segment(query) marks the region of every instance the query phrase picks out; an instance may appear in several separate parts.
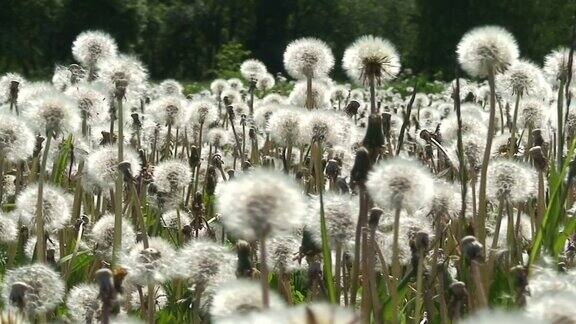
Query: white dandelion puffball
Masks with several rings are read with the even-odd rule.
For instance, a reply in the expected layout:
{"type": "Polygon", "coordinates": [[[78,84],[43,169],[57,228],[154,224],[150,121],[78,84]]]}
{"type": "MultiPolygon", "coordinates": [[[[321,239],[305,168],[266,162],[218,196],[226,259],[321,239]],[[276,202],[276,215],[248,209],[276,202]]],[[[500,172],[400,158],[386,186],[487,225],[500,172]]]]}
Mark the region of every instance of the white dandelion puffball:
{"type": "Polygon", "coordinates": [[[521,202],[525,201],[531,197],[535,196],[536,186],[536,171],[531,167],[523,163],[502,159],[491,162],[488,169],[487,195],[495,203],[502,199],[510,199],[511,202],[521,202]]]}
{"type": "Polygon", "coordinates": [[[326,111],[314,111],[305,113],[301,127],[301,144],[308,144],[314,141],[321,141],[330,145],[335,145],[340,143],[339,138],[341,123],[336,119],[334,114],[326,111]]]}
{"type": "Polygon", "coordinates": [[[151,237],[148,239],[149,243],[149,248],[144,248],[142,242],[139,242],[128,254],[121,257],[121,264],[127,268],[131,282],[144,286],[151,282],[162,283],[176,276],[177,272],[175,262],[177,254],[173,246],[166,240],[160,237],[151,237]]]}
{"type": "Polygon", "coordinates": [[[191,121],[196,124],[200,125],[201,124],[205,126],[212,124],[218,120],[218,108],[212,101],[206,100],[195,100],[190,103],[189,107],[191,111],[191,121]]]}
{"type": "MultiPolygon", "coordinates": [[[[97,255],[107,260],[112,258],[112,250],[114,238],[115,216],[112,214],[107,213],[100,218],[94,224],[91,229],[87,234],[87,242],[97,255]]],[[[136,242],[136,233],[130,220],[124,219],[122,223],[122,243],[121,250],[127,252],[135,246],[136,242]]]]}
{"type": "Polygon", "coordinates": [[[190,216],[186,211],[176,209],[172,209],[162,214],[161,219],[161,223],[163,227],[172,229],[177,230],[181,230],[185,225],[189,225],[193,222],[190,216]]]}
{"type": "MultiPolygon", "coordinates": [[[[565,47],[561,47],[553,51],[545,57],[544,64],[544,71],[550,83],[555,86],[559,86],[561,80],[565,81],[569,72],[568,69],[568,65],[570,53],[570,49],[565,47]]],[[[572,69],[572,75],[576,75],[576,64],[573,64],[572,69]]]]}
{"type": "Polygon", "coordinates": [[[4,305],[11,310],[17,306],[12,304],[10,296],[15,283],[24,284],[27,288],[24,298],[25,300],[25,311],[31,315],[44,314],[53,310],[62,302],[65,294],[65,286],[59,274],[47,265],[39,264],[32,264],[13,269],[7,271],[2,284],[2,294],[4,305]]]}
{"type": "Polygon", "coordinates": [[[15,162],[25,160],[31,156],[34,150],[36,139],[33,133],[22,119],[12,115],[4,114],[0,113],[0,154],[6,161],[15,162]]]}
{"type": "Polygon", "coordinates": [[[192,179],[192,173],[188,164],[179,160],[171,159],[173,160],[165,160],[159,163],[154,169],[154,183],[161,192],[177,192],[187,187],[192,179]]]}
{"type": "Polygon", "coordinates": [[[0,212],[0,243],[10,243],[15,242],[18,238],[18,227],[17,220],[13,217],[9,215],[0,212]]]}
{"type": "Polygon", "coordinates": [[[264,73],[266,74],[261,75],[258,80],[256,86],[257,89],[261,91],[267,91],[271,89],[275,86],[275,79],[273,75],[269,73],[264,73]]]}
{"type": "Polygon", "coordinates": [[[237,78],[231,78],[227,80],[228,85],[231,89],[229,90],[234,90],[239,91],[243,89],[244,87],[243,81],[237,78]]]}
{"type": "Polygon", "coordinates": [[[213,95],[214,95],[219,99],[221,98],[221,94],[226,90],[229,88],[228,82],[226,80],[222,79],[216,79],[210,83],[210,89],[213,95]]]}
{"type": "Polygon", "coordinates": [[[207,140],[209,144],[216,147],[216,148],[220,148],[228,144],[229,142],[229,137],[227,131],[222,128],[213,128],[208,131],[207,138],[207,140]]]}
{"type": "Polygon", "coordinates": [[[531,62],[520,59],[511,64],[509,68],[503,73],[498,75],[497,82],[497,86],[502,89],[499,91],[511,96],[518,95],[522,96],[527,95],[538,97],[547,97],[547,90],[546,88],[548,85],[540,68],[531,62]]]}
{"type": "Polygon", "coordinates": [[[77,106],[82,117],[86,119],[88,123],[97,123],[106,121],[109,116],[109,103],[105,88],[101,84],[95,83],[80,83],[68,88],[65,93],[76,102],[77,106]]]}
{"type": "Polygon", "coordinates": [[[242,76],[247,80],[252,81],[257,81],[260,77],[262,75],[266,74],[267,72],[266,66],[261,61],[254,59],[248,59],[243,62],[240,67],[240,71],[242,76]]]}
{"type": "Polygon", "coordinates": [[[291,309],[287,315],[288,319],[287,323],[291,324],[302,323],[331,324],[350,324],[361,323],[360,317],[353,309],[332,304],[320,302],[303,304],[291,309]]]}
{"type": "Polygon", "coordinates": [[[218,193],[218,209],[222,215],[223,225],[235,236],[250,241],[264,237],[274,232],[293,229],[299,225],[306,207],[298,187],[288,179],[285,175],[265,170],[258,170],[223,184],[218,193]]]}
{"type": "Polygon", "coordinates": [[[68,294],[66,304],[68,309],[68,313],[73,321],[76,323],[93,322],[98,318],[100,308],[99,287],[95,284],[88,284],[82,283],[71,288],[68,294]]]}
{"type": "Polygon", "coordinates": [[[276,271],[282,273],[291,273],[302,267],[295,258],[300,252],[300,248],[302,240],[299,236],[289,233],[283,234],[271,236],[267,242],[266,247],[268,256],[267,261],[268,265],[272,271],[276,271]]]}
{"type": "Polygon", "coordinates": [[[161,125],[169,125],[177,127],[182,127],[186,126],[190,118],[190,112],[187,106],[188,104],[184,98],[179,96],[163,96],[151,102],[148,107],[147,110],[152,120],[161,125]]]}
{"type": "Polygon", "coordinates": [[[284,53],[284,65],[286,70],[290,76],[296,79],[316,78],[317,79],[327,76],[333,67],[335,61],[331,50],[325,42],[315,38],[301,38],[290,43],[287,47],[284,53]]]}
{"type": "Polygon", "coordinates": [[[117,56],[117,46],[115,40],[107,33],[99,31],[85,31],[78,35],[72,46],[72,53],[76,61],[86,66],[92,66],[103,59],[117,56]]]}
{"type": "MultiPolygon", "coordinates": [[[[239,279],[225,283],[216,288],[210,308],[211,319],[216,321],[240,314],[244,314],[252,312],[256,312],[264,310],[262,294],[262,290],[259,284],[253,281],[239,279]]],[[[269,308],[276,310],[284,308],[285,304],[281,297],[273,291],[270,292],[269,308]]]]}
{"type": "MultiPolygon", "coordinates": [[[[326,109],[330,108],[330,95],[327,87],[323,84],[314,80],[311,85],[312,107],[307,107],[307,108],[311,109],[315,108],[320,109],[326,109]]],[[[290,93],[288,100],[291,105],[299,107],[306,107],[308,92],[307,87],[307,82],[301,81],[296,84],[290,93]]]]}
{"type": "MultiPolygon", "coordinates": [[[[98,148],[88,155],[86,162],[86,170],[88,179],[102,189],[109,189],[113,187],[116,179],[120,176],[118,170],[118,164],[123,161],[118,161],[118,153],[116,145],[109,145],[98,148]]],[[[128,147],[124,147],[124,161],[130,162],[130,170],[132,175],[136,177],[140,172],[141,169],[140,160],[136,152],[132,149],[128,147]]]]}
{"type": "Polygon", "coordinates": [[[373,200],[381,207],[387,209],[396,209],[403,208],[409,210],[415,210],[421,207],[427,203],[432,199],[434,186],[432,178],[429,172],[418,162],[400,157],[396,157],[384,161],[375,166],[373,170],[369,173],[366,186],[373,200]]]}
{"type": "Polygon", "coordinates": [[[298,143],[300,139],[301,129],[301,117],[304,112],[298,109],[280,109],[271,116],[268,122],[268,130],[271,140],[279,145],[286,146],[292,146],[298,143]]]}
{"type": "Polygon", "coordinates": [[[23,117],[28,120],[34,129],[41,135],[45,135],[49,132],[62,133],[72,133],[76,131],[80,124],[80,117],[77,105],[70,97],[57,92],[48,92],[39,95],[30,101],[30,106],[22,112],[23,117]]]}
{"type": "Polygon", "coordinates": [[[495,323],[516,324],[544,324],[541,321],[531,318],[524,314],[519,312],[514,312],[494,311],[481,311],[461,321],[460,323],[465,324],[491,324],[495,323]]]}
{"type": "MultiPolygon", "coordinates": [[[[45,247],[47,251],[52,250],[54,253],[54,259],[57,263],[60,258],[60,243],[58,239],[54,238],[48,238],[45,243],[45,247]]],[[[33,260],[34,253],[36,252],[36,248],[37,238],[34,236],[28,238],[28,240],[25,245],[24,250],[26,256],[29,260],[33,260]]]]}
{"type": "Polygon", "coordinates": [[[367,84],[369,76],[373,76],[376,82],[394,79],[400,71],[401,64],[399,55],[394,45],[388,40],[369,35],[358,38],[351,46],[346,49],[342,60],[343,67],[350,79],[359,84],[363,85],[367,84]]]}
{"type": "Polygon", "coordinates": [[[210,282],[217,282],[234,278],[236,269],[237,259],[236,255],[227,247],[208,240],[199,239],[192,240],[185,245],[179,252],[176,263],[179,268],[178,272],[180,276],[189,279],[197,285],[205,286],[210,282]]]}
{"type": "Polygon", "coordinates": [[[161,93],[161,95],[174,96],[182,96],[184,88],[183,87],[178,81],[171,79],[166,79],[159,84],[159,88],[161,93]]]}
{"type": "Polygon", "coordinates": [[[108,57],[98,61],[97,68],[98,66],[98,75],[100,80],[105,84],[112,89],[114,89],[116,82],[121,80],[127,82],[129,87],[137,87],[143,85],[147,79],[148,75],[147,69],[137,58],[126,55],[119,55],[116,57],[108,57]]]}
{"type": "Polygon", "coordinates": [[[491,69],[494,74],[502,73],[513,63],[519,58],[519,50],[513,35],[503,28],[498,26],[484,26],[475,28],[465,34],[457,46],[456,52],[458,57],[458,61],[462,69],[472,76],[483,78],[489,76],[491,69]]]}
{"type": "MultiPolygon", "coordinates": [[[[43,214],[45,230],[51,232],[64,228],[68,223],[71,216],[71,197],[61,189],[50,184],[44,184],[43,193],[42,216],[43,214]]],[[[38,184],[33,184],[22,191],[16,199],[16,211],[20,218],[22,224],[30,229],[35,229],[36,219],[36,206],[38,198],[38,184]]]]}

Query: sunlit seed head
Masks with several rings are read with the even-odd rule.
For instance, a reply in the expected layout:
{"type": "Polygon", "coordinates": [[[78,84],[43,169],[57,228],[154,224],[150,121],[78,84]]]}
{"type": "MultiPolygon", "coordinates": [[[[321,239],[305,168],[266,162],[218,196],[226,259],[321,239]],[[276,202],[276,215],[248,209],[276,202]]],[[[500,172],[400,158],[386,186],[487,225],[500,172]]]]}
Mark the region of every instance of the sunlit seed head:
{"type": "MultiPolygon", "coordinates": [[[[330,108],[330,99],[328,89],[324,84],[314,81],[312,83],[312,107],[307,107],[310,109],[314,108],[319,109],[326,109],[330,108]]],[[[308,93],[307,86],[307,82],[301,81],[296,84],[291,92],[288,100],[290,104],[299,107],[306,107],[307,93],[308,93]]]]}
{"type": "MultiPolygon", "coordinates": [[[[260,286],[257,282],[241,279],[225,283],[218,287],[215,291],[210,309],[210,315],[212,319],[216,321],[240,314],[246,314],[252,312],[258,312],[264,310],[262,295],[262,290],[260,286]]],[[[282,309],[286,305],[279,295],[272,291],[270,294],[270,303],[269,307],[272,309],[282,309]]]]}
{"type": "Polygon", "coordinates": [[[190,110],[188,109],[186,100],[179,96],[162,96],[150,103],[147,110],[152,120],[161,125],[169,125],[175,127],[182,127],[186,126],[190,118],[190,110]]]}
{"type": "Polygon", "coordinates": [[[285,104],[287,103],[287,99],[285,96],[275,93],[268,93],[261,101],[261,103],[265,105],[268,104],[285,104]]]}
{"type": "Polygon", "coordinates": [[[220,98],[222,93],[229,88],[228,82],[226,80],[222,79],[216,79],[210,83],[210,89],[213,95],[214,95],[218,98],[220,98]]]}
{"type": "Polygon", "coordinates": [[[237,78],[231,78],[227,80],[228,85],[231,89],[232,90],[239,91],[243,89],[244,87],[243,81],[237,78]]]}
{"type": "Polygon", "coordinates": [[[182,96],[184,88],[183,87],[179,82],[173,79],[166,79],[159,84],[159,88],[161,95],[172,96],[182,96]]]}
{"type": "Polygon", "coordinates": [[[78,323],[89,322],[94,322],[99,316],[100,308],[99,287],[95,284],[91,284],[81,283],[71,288],[66,299],[66,306],[73,321],[78,323]]]}
{"type": "Polygon", "coordinates": [[[349,91],[350,93],[349,89],[344,86],[340,85],[338,85],[331,88],[330,93],[331,100],[335,101],[336,102],[345,100],[348,97],[349,91]]]}
{"type": "MultiPolygon", "coordinates": [[[[54,237],[50,237],[45,244],[47,251],[52,250],[54,254],[54,261],[59,262],[61,254],[60,251],[60,243],[55,234],[54,237]]],[[[24,250],[26,256],[29,260],[33,260],[33,256],[36,251],[37,238],[34,236],[29,238],[25,245],[24,250]]]]}
{"type": "Polygon", "coordinates": [[[145,66],[135,57],[127,55],[119,55],[115,57],[108,57],[98,61],[97,67],[99,80],[108,86],[112,90],[115,88],[118,81],[125,81],[130,89],[136,89],[144,84],[148,77],[148,72],[145,66]]]}
{"type": "Polygon", "coordinates": [[[72,53],[75,59],[80,63],[86,66],[94,65],[100,60],[116,56],[117,52],[117,46],[115,40],[107,33],[99,31],[85,31],[78,35],[72,46],[72,53]]]}
{"type": "Polygon", "coordinates": [[[178,253],[177,262],[180,276],[190,279],[195,285],[205,286],[210,282],[216,282],[235,277],[236,263],[236,257],[227,247],[211,241],[205,241],[206,240],[193,240],[186,244],[178,253]]]}
{"type": "Polygon", "coordinates": [[[203,126],[207,126],[217,121],[218,119],[218,108],[213,102],[206,100],[195,100],[190,103],[191,117],[191,121],[196,124],[202,124],[203,126]]]}
{"type": "Polygon", "coordinates": [[[242,101],[242,96],[239,91],[233,88],[231,88],[223,91],[221,95],[223,97],[221,98],[225,98],[231,103],[237,103],[242,101]]]}
{"type": "Polygon", "coordinates": [[[321,111],[312,111],[303,115],[301,130],[302,130],[300,142],[303,144],[308,144],[314,141],[320,141],[329,144],[339,144],[340,142],[339,134],[341,134],[338,128],[342,125],[336,119],[332,113],[321,111]]]}
{"type": "Polygon", "coordinates": [[[66,94],[75,101],[80,112],[82,118],[85,118],[90,123],[104,122],[109,116],[109,104],[108,97],[103,86],[97,83],[80,83],[66,89],[66,94]]]}
{"type": "Polygon", "coordinates": [[[274,232],[290,230],[296,228],[300,223],[306,207],[298,187],[283,174],[264,170],[258,170],[248,174],[222,184],[218,192],[218,209],[222,215],[222,221],[227,230],[237,237],[250,241],[255,239],[264,237],[274,232]]]}
{"type": "Polygon", "coordinates": [[[275,85],[275,80],[274,76],[269,73],[266,73],[259,76],[256,86],[258,90],[263,91],[268,91],[274,87],[275,85]]]}
{"type": "Polygon", "coordinates": [[[401,67],[399,55],[395,47],[392,43],[385,39],[378,37],[367,35],[359,38],[350,46],[345,50],[343,58],[343,67],[350,79],[355,82],[362,85],[367,85],[370,78],[374,78],[376,85],[381,81],[394,79],[399,72],[401,67]]]}
{"type": "Polygon", "coordinates": [[[301,238],[293,234],[287,233],[270,237],[267,243],[267,253],[268,257],[267,262],[272,271],[277,271],[283,273],[291,273],[302,267],[300,265],[296,259],[299,253],[301,242],[301,238]]]}
{"type": "Polygon", "coordinates": [[[30,107],[22,112],[23,117],[28,120],[35,130],[40,134],[45,136],[49,132],[53,132],[57,134],[62,133],[72,133],[76,131],[80,124],[80,117],[77,105],[71,98],[63,94],[55,92],[47,92],[34,98],[30,103],[30,107]]]}
{"type": "Polygon", "coordinates": [[[368,191],[375,202],[381,207],[387,209],[395,209],[404,208],[410,210],[415,210],[428,203],[433,196],[434,188],[432,179],[429,172],[418,162],[400,157],[386,160],[375,166],[368,176],[368,180],[366,184],[368,191]]]}
{"type": "Polygon", "coordinates": [[[495,203],[502,199],[520,203],[525,201],[535,195],[536,179],[536,174],[533,168],[525,164],[508,160],[500,159],[492,162],[488,168],[488,178],[487,189],[488,197],[495,203]]]}
{"type": "Polygon", "coordinates": [[[301,119],[303,112],[298,109],[280,109],[271,116],[268,122],[268,130],[271,140],[276,143],[283,146],[291,146],[297,144],[300,138],[302,132],[301,119]]]}
{"type": "Polygon", "coordinates": [[[482,311],[475,314],[460,322],[463,324],[488,324],[495,323],[518,324],[533,324],[542,323],[541,321],[531,318],[524,314],[520,312],[514,312],[494,311],[482,311]]]}
{"type": "Polygon", "coordinates": [[[510,96],[522,96],[527,95],[539,97],[548,95],[545,88],[547,85],[542,72],[540,68],[534,64],[528,61],[520,59],[512,63],[506,71],[498,76],[497,81],[497,85],[500,89],[500,92],[510,96]]]}
{"type": "Polygon", "coordinates": [[[325,42],[315,38],[301,38],[290,43],[287,47],[284,53],[284,66],[290,76],[296,79],[319,78],[326,76],[330,72],[334,65],[334,57],[331,50],[325,42]]]}
{"type": "MultiPolygon", "coordinates": [[[[106,260],[110,260],[112,255],[112,251],[114,236],[114,231],[115,217],[111,214],[105,214],[95,223],[93,225],[91,229],[87,234],[87,241],[89,245],[95,252],[98,256],[106,260]]],[[[126,252],[133,248],[136,243],[136,234],[132,223],[125,218],[122,223],[122,243],[121,250],[126,252]]]]}
{"type": "Polygon", "coordinates": [[[306,323],[329,324],[356,324],[361,323],[360,316],[351,308],[344,307],[326,303],[321,303],[317,302],[317,303],[302,304],[291,310],[287,315],[289,319],[288,323],[306,323]]]}
{"type": "Polygon", "coordinates": [[[208,131],[207,138],[209,144],[216,147],[217,148],[221,148],[226,145],[229,144],[229,137],[227,132],[222,128],[213,128],[208,131]]]}
{"type": "MultiPolygon", "coordinates": [[[[544,71],[550,83],[557,87],[558,87],[561,80],[565,81],[569,73],[569,65],[570,49],[565,47],[561,47],[553,51],[545,57],[544,62],[544,71]]],[[[576,65],[572,65],[572,75],[576,75],[576,65]]]]}
{"type": "Polygon", "coordinates": [[[57,65],[54,70],[51,81],[55,88],[61,92],[66,90],[71,84],[71,80],[72,74],[70,70],[66,67],[65,66],[57,65]]]}
{"type": "Polygon", "coordinates": [[[435,221],[440,221],[445,222],[451,219],[457,218],[461,210],[462,204],[461,192],[459,186],[442,181],[435,181],[434,186],[434,195],[429,204],[428,205],[429,210],[435,221]]]}
{"type": "MultiPolygon", "coordinates": [[[[69,222],[71,215],[71,197],[59,188],[49,184],[44,184],[43,193],[43,201],[42,208],[44,220],[44,226],[46,231],[51,232],[64,228],[69,222]]],[[[38,196],[38,184],[33,184],[22,191],[16,199],[16,213],[20,216],[20,220],[24,226],[30,229],[34,229],[36,222],[36,207],[38,196]]]]}
{"type": "Polygon", "coordinates": [[[520,101],[518,122],[520,126],[529,128],[534,129],[542,128],[545,124],[547,120],[550,110],[549,106],[544,102],[538,99],[532,98],[527,98],[520,101]]]}
{"type": "Polygon", "coordinates": [[[65,292],[65,286],[59,274],[47,265],[39,264],[31,264],[12,269],[7,271],[3,279],[2,288],[2,295],[5,306],[9,309],[15,309],[17,306],[11,297],[14,284],[18,283],[23,284],[26,288],[24,295],[24,311],[32,316],[39,314],[45,314],[55,309],[63,300],[65,292]]]}
{"type": "Polygon", "coordinates": [[[240,72],[245,79],[251,81],[256,81],[263,75],[267,73],[266,67],[261,61],[254,59],[248,59],[243,62],[240,67],[240,72]]]}
{"type": "Polygon", "coordinates": [[[18,89],[21,91],[26,85],[26,80],[20,74],[16,73],[6,73],[0,77],[0,104],[4,104],[4,103],[8,102],[11,97],[11,87],[13,82],[18,82],[18,89]]]}
{"type": "Polygon", "coordinates": [[[177,192],[187,187],[192,178],[192,173],[188,164],[178,160],[166,160],[159,163],[154,169],[154,183],[160,191],[167,192],[177,192]]]}
{"type": "Polygon", "coordinates": [[[11,115],[0,114],[0,154],[6,161],[15,162],[25,160],[31,156],[35,147],[36,139],[31,130],[29,129],[24,120],[15,116],[11,115]]]}
{"type": "Polygon", "coordinates": [[[267,104],[263,104],[256,108],[254,114],[254,121],[256,125],[259,129],[266,130],[268,126],[269,121],[272,115],[282,107],[281,105],[272,103],[267,104]]]}
{"type": "MultiPolygon", "coordinates": [[[[97,149],[89,154],[86,160],[86,171],[90,179],[99,187],[104,190],[112,188],[116,179],[119,175],[118,170],[118,164],[123,161],[118,161],[117,147],[114,145],[109,145],[97,149]]],[[[132,176],[137,176],[140,172],[141,169],[140,160],[136,152],[126,146],[124,149],[124,161],[130,162],[131,172],[132,176]]]]}
{"type": "Polygon", "coordinates": [[[176,264],[175,265],[177,253],[171,243],[164,239],[159,237],[151,237],[148,239],[149,243],[149,248],[144,248],[142,242],[137,243],[129,252],[121,257],[121,263],[127,270],[131,281],[142,286],[147,285],[149,282],[162,283],[176,276],[177,275],[176,264]]]}
{"type": "Polygon", "coordinates": [[[513,63],[519,58],[519,50],[515,39],[508,31],[501,27],[495,26],[484,26],[475,28],[465,34],[457,46],[456,52],[458,57],[458,61],[463,69],[472,76],[483,78],[488,76],[491,72],[495,74],[502,73],[513,63]]]}
{"type": "MultiPolygon", "coordinates": [[[[354,236],[357,214],[357,210],[358,206],[351,200],[351,196],[332,193],[328,193],[323,196],[323,207],[327,230],[332,245],[342,245],[354,236]]],[[[317,197],[310,202],[311,207],[306,220],[305,224],[309,231],[313,232],[314,236],[320,239],[320,203],[317,197]]]]}
{"type": "Polygon", "coordinates": [[[8,214],[0,213],[0,243],[11,243],[16,241],[18,237],[18,229],[17,220],[13,216],[8,214]]]}

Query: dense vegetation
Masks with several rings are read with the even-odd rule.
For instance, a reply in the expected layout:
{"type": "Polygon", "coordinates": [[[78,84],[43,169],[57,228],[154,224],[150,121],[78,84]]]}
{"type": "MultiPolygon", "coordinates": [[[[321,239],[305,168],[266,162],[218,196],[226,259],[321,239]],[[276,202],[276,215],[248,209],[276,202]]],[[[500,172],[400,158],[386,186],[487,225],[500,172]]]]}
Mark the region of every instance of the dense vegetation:
{"type": "MultiPolygon", "coordinates": [[[[304,36],[313,36],[326,41],[338,54],[359,35],[372,34],[388,38],[398,46],[405,66],[430,76],[443,71],[443,78],[447,80],[453,76],[454,64],[453,50],[460,36],[474,26],[485,24],[499,24],[513,32],[522,48],[523,56],[539,62],[549,50],[569,41],[573,15],[576,11],[576,3],[569,0],[402,0],[225,0],[1,0],[0,6],[0,71],[16,71],[31,77],[48,77],[52,73],[55,63],[65,64],[73,62],[68,47],[77,34],[86,29],[100,29],[114,35],[122,51],[136,53],[149,68],[153,80],[171,77],[190,80],[206,80],[230,70],[225,56],[242,56],[243,50],[262,60],[273,73],[283,71],[281,55],[289,41],[304,36]]],[[[335,78],[343,79],[343,72],[337,68],[335,78]]]]}

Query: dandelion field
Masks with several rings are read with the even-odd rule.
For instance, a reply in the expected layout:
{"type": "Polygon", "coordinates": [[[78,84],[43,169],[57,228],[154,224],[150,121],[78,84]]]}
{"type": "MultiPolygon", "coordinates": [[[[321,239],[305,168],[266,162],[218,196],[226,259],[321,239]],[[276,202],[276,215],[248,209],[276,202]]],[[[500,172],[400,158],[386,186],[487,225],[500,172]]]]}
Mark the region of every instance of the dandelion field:
{"type": "Polygon", "coordinates": [[[573,304],[576,296],[576,225],[574,202],[576,198],[576,114],[572,106],[574,46],[552,49],[540,65],[523,58],[513,34],[499,26],[480,26],[464,34],[455,49],[459,77],[449,82],[424,83],[409,75],[393,42],[366,34],[348,46],[339,63],[327,43],[311,37],[292,40],[282,57],[288,78],[272,74],[257,57],[243,61],[238,71],[243,78],[213,79],[206,88],[190,94],[176,79],[153,81],[139,58],[120,52],[114,39],[102,31],[84,31],[70,45],[76,64],[56,67],[51,80],[33,81],[10,71],[0,76],[0,323],[351,323],[576,323],[573,304]],[[337,83],[329,77],[337,64],[342,66],[349,80],[337,83]]]}

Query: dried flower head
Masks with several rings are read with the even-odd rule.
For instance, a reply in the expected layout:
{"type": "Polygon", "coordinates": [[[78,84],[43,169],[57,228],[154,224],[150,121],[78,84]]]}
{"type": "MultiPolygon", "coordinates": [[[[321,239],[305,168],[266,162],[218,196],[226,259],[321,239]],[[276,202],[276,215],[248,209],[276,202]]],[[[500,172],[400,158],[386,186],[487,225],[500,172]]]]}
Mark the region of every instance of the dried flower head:
{"type": "Polygon", "coordinates": [[[287,47],[284,53],[284,66],[290,76],[296,79],[317,78],[326,77],[334,65],[334,57],[331,50],[325,42],[315,38],[301,38],[290,43],[287,47]]]}
{"type": "Polygon", "coordinates": [[[458,57],[458,61],[464,70],[472,76],[482,78],[486,77],[491,73],[496,74],[504,72],[508,67],[518,59],[519,55],[518,47],[515,39],[508,31],[501,27],[495,26],[484,26],[475,28],[465,34],[459,43],[456,52],[458,57]]]}

